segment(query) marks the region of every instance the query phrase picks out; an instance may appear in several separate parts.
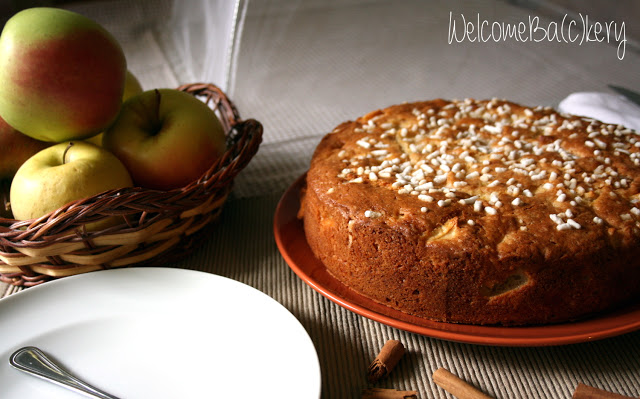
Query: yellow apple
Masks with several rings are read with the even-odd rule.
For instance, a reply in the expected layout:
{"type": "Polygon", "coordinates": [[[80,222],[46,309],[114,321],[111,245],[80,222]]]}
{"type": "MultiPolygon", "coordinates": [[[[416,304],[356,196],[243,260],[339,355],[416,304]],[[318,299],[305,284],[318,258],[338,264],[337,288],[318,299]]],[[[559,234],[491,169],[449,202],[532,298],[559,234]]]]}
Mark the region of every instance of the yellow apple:
{"type": "MultiPolygon", "coordinates": [[[[127,70],[126,74],[124,92],[123,91],[122,102],[124,102],[134,96],[143,92],[142,86],[139,81],[134,74],[127,70]]],[[[96,145],[101,146],[102,144],[103,132],[100,133],[85,140],[96,145]]]]}
{"type": "MultiPolygon", "coordinates": [[[[14,219],[25,220],[37,218],[57,209],[73,201],[95,195],[108,190],[132,186],[132,180],[127,170],[115,156],[102,148],[83,141],[56,144],[35,154],[20,167],[13,179],[10,190],[10,199],[14,219]]],[[[114,219],[109,218],[100,222],[87,224],[86,229],[93,230],[103,228],[114,223],[114,219]]]]}

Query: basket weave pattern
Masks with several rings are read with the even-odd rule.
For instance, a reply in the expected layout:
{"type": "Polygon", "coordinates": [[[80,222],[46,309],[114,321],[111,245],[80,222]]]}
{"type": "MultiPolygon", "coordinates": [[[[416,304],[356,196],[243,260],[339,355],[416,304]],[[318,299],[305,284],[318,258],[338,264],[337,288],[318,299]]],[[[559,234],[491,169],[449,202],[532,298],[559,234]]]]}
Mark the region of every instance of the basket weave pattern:
{"type": "Polygon", "coordinates": [[[0,280],[18,286],[33,286],[51,279],[97,270],[137,265],[164,265],[171,260],[184,257],[205,234],[205,228],[218,218],[236,175],[243,169],[257,152],[262,139],[262,125],[254,119],[242,120],[234,104],[219,88],[211,84],[188,84],[177,88],[200,98],[216,111],[227,134],[227,151],[197,180],[182,188],[169,191],[161,191],[135,187],[113,190],[72,202],[38,219],[21,221],[0,217],[0,280]],[[84,224],[119,215],[123,223],[98,231],[86,231],[84,224]]]}

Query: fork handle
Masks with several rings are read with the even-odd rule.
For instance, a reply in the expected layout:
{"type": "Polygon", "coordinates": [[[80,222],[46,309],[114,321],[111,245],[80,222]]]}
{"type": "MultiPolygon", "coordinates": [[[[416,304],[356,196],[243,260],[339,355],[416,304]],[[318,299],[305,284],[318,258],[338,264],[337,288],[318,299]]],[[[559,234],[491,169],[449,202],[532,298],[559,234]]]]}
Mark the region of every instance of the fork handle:
{"type": "Polygon", "coordinates": [[[59,365],[49,358],[44,352],[37,348],[32,346],[28,346],[20,349],[13,353],[9,360],[10,364],[17,369],[27,373],[73,390],[86,396],[91,398],[104,399],[118,399],[118,398],[88,384],[65,370],[59,365]]]}

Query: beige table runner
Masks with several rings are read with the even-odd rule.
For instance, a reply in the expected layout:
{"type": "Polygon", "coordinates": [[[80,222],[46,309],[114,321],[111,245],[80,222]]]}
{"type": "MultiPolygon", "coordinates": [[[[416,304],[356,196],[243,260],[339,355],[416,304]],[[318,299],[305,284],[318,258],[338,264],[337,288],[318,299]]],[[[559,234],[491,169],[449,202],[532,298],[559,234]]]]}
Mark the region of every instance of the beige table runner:
{"type": "MultiPolygon", "coordinates": [[[[258,155],[236,181],[235,191],[224,210],[219,224],[201,248],[177,264],[168,266],[200,270],[226,276],[255,287],[279,301],[301,321],[315,344],[322,370],[323,398],[357,398],[368,384],[365,376],[367,367],[387,339],[399,339],[408,351],[390,377],[373,386],[418,390],[420,398],[451,398],[431,381],[432,372],[443,366],[496,398],[569,398],[579,382],[630,396],[640,396],[640,331],[600,341],[555,347],[531,348],[492,347],[450,342],[401,331],[354,314],[322,297],[299,279],[280,256],[272,232],[274,210],[284,190],[305,171],[314,148],[324,133],[343,120],[398,102],[439,97],[505,97],[531,105],[554,105],[574,91],[606,91],[609,83],[640,90],[640,58],[628,28],[625,58],[617,59],[616,43],[525,43],[514,41],[475,43],[469,41],[447,44],[447,34],[450,16],[517,23],[538,15],[544,24],[563,19],[563,9],[552,7],[556,14],[530,0],[523,7],[500,1],[460,1],[456,2],[335,0],[327,1],[248,1],[231,95],[244,116],[261,120],[265,127],[265,141],[258,155]]],[[[170,1],[148,2],[102,1],[76,7],[115,30],[124,44],[131,67],[146,87],[173,86],[183,82],[162,39],[161,22],[171,10],[170,1]],[[123,18],[128,14],[139,20],[123,18]]],[[[619,15],[629,25],[637,24],[639,14],[619,15]]],[[[607,17],[598,13],[589,15],[592,21],[607,17]]]]}

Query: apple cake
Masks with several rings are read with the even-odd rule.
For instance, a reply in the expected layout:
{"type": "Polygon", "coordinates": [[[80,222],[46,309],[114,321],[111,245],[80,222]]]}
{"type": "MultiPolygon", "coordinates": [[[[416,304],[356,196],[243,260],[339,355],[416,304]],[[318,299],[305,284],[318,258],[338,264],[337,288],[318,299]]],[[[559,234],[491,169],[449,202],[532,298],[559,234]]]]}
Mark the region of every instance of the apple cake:
{"type": "Polygon", "coordinates": [[[635,301],[640,293],[640,137],[634,130],[592,119],[559,113],[548,107],[528,107],[504,100],[437,100],[394,105],[341,124],[322,139],[315,150],[301,195],[300,214],[307,240],[314,254],[336,279],[362,295],[402,312],[437,321],[472,324],[525,325],[553,323],[575,320],[635,301]]]}

